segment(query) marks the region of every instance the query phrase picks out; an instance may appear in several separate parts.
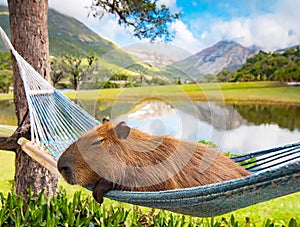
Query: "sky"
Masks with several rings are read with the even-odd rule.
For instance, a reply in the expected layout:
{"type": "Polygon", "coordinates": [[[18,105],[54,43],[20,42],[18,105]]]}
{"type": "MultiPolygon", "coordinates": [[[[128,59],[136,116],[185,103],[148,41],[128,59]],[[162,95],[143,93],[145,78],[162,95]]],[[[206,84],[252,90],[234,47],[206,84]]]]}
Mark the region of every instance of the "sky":
{"type": "MultiPolygon", "coordinates": [[[[272,51],[278,49],[300,44],[300,0],[200,0],[157,0],[162,4],[164,4],[170,8],[172,12],[181,12],[181,17],[170,26],[176,31],[175,37],[171,44],[187,51],[193,54],[213,45],[221,40],[233,40],[247,47],[255,45],[266,51],[272,51]]],[[[92,0],[49,0],[49,6],[64,14],[75,17],[103,37],[113,41],[121,47],[129,46],[142,42],[130,34],[130,30],[119,25],[115,16],[106,14],[101,20],[91,17],[87,17],[89,12],[87,6],[91,5],[92,0]]],[[[0,4],[7,4],[6,0],[0,0],[0,4]]]]}

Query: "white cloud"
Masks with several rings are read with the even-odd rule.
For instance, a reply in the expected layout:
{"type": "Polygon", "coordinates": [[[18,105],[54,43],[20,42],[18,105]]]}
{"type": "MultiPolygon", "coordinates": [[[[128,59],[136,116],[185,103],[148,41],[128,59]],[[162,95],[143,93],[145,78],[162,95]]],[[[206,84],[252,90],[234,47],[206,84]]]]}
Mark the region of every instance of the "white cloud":
{"type": "Polygon", "coordinates": [[[203,32],[201,38],[201,42],[205,45],[211,45],[222,39],[234,40],[245,46],[257,45],[268,51],[272,51],[278,49],[300,44],[300,24],[297,22],[300,21],[300,14],[297,12],[300,7],[300,2],[288,0],[289,1],[280,1],[279,5],[276,7],[276,11],[272,13],[258,14],[254,16],[245,18],[233,18],[227,21],[218,20],[213,22],[208,29],[203,32]]]}
{"type": "Polygon", "coordinates": [[[165,5],[171,9],[176,9],[177,8],[176,4],[176,0],[159,0],[158,3],[158,4],[165,5]]]}
{"type": "Polygon", "coordinates": [[[172,42],[172,44],[188,51],[192,53],[195,53],[199,51],[200,46],[200,42],[196,39],[192,33],[182,21],[178,20],[172,24],[171,28],[175,30],[176,34],[175,38],[172,42]]]}
{"type": "Polygon", "coordinates": [[[65,1],[57,0],[50,0],[48,1],[49,5],[49,8],[52,8],[62,13],[76,18],[81,21],[90,23],[93,19],[94,20],[92,17],[88,17],[88,15],[89,11],[87,7],[91,6],[92,2],[91,0],[63,0],[65,1]]]}
{"type": "Polygon", "coordinates": [[[113,41],[117,43],[120,47],[125,46],[131,45],[134,43],[140,42],[140,40],[132,35],[134,33],[130,32],[130,27],[125,28],[125,27],[118,24],[117,19],[114,15],[106,15],[99,21],[98,19],[96,23],[90,24],[90,27],[96,32],[103,37],[113,41]]]}
{"type": "MultiPolygon", "coordinates": [[[[225,20],[214,18],[213,14],[207,15],[203,14],[196,18],[189,18],[189,15],[185,15],[185,22],[179,20],[173,23],[172,27],[176,32],[176,36],[172,44],[193,53],[195,53],[223,39],[234,40],[246,46],[257,45],[266,50],[273,50],[290,46],[295,45],[300,43],[300,16],[299,12],[300,4],[300,0],[287,0],[283,1],[279,1],[277,6],[272,5],[273,12],[264,13],[261,11],[253,9],[256,4],[252,4],[251,12],[255,13],[248,17],[235,17],[225,20]]],[[[49,0],[49,7],[53,8],[64,14],[75,17],[91,28],[100,35],[115,42],[121,46],[127,46],[141,41],[133,37],[128,29],[118,25],[117,18],[111,15],[106,15],[102,20],[96,19],[92,17],[88,17],[88,11],[87,7],[91,5],[92,0],[49,0]]],[[[176,0],[159,0],[158,4],[164,4],[170,8],[172,12],[178,11],[176,0]]],[[[0,0],[0,4],[8,5],[6,0],[0,0]]],[[[198,3],[196,7],[200,7],[198,3]]]]}

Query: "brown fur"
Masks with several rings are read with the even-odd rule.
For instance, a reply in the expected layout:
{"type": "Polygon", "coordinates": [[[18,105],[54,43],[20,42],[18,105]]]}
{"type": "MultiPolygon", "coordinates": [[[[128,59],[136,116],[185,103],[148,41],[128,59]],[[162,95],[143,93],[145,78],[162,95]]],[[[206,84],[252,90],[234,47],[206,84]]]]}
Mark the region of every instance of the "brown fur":
{"type": "Polygon", "coordinates": [[[114,127],[109,121],[87,132],[68,148],[61,156],[58,162],[58,169],[67,181],[72,184],[78,184],[86,187],[91,186],[95,188],[93,194],[98,202],[102,202],[102,198],[108,190],[115,189],[137,191],[156,191],[192,187],[210,184],[243,177],[249,175],[247,171],[216,150],[206,145],[202,144],[178,140],[167,136],[153,136],[142,132],[135,129],[131,129],[122,123],[114,127]]]}

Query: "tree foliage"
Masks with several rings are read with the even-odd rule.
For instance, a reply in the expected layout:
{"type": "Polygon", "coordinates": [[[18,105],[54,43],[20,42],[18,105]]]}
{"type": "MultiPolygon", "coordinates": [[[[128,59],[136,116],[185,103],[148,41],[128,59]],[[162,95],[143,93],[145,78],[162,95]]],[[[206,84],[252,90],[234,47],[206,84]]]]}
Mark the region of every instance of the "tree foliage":
{"type": "Polygon", "coordinates": [[[54,87],[57,87],[58,83],[63,79],[66,77],[67,67],[67,66],[64,61],[60,58],[53,57],[50,59],[51,69],[50,75],[52,83],[54,87]]]}
{"type": "Polygon", "coordinates": [[[67,74],[71,76],[71,82],[73,86],[74,90],[78,90],[83,81],[91,74],[92,74],[94,69],[93,66],[94,66],[97,59],[97,58],[93,53],[89,53],[86,58],[83,58],[71,55],[70,55],[66,53],[63,56],[62,63],[59,64],[62,66],[54,66],[57,67],[63,67],[65,71],[65,75],[68,75],[67,74]]]}
{"type": "Polygon", "coordinates": [[[300,47],[298,46],[287,50],[282,53],[274,52],[266,53],[268,52],[261,51],[257,54],[246,61],[241,68],[235,71],[227,72],[229,71],[223,71],[216,76],[219,81],[263,81],[267,80],[272,81],[278,81],[287,82],[300,81],[300,47]]]}
{"type": "Polygon", "coordinates": [[[10,53],[8,52],[0,52],[0,70],[11,70],[11,60],[10,53]]]}
{"type": "Polygon", "coordinates": [[[11,68],[11,60],[9,52],[5,53],[0,52],[0,92],[7,93],[9,92],[9,87],[12,86],[13,82],[13,74],[11,68]]]}
{"type": "Polygon", "coordinates": [[[124,25],[133,28],[133,35],[141,39],[150,39],[151,42],[157,39],[160,39],[167,42],[173,40],[174,32],[170,28],[171,23],[175,21],[179,17],[179,13],[172,14],[169,9],[164,5],[158,5],[156,0],[145,0],[141,1],[137,0],[93,0],[92,6],[90,7],[91,13],[94,17],[102,17],[105,11],[115,15],[118,17],[120,25],[124,25]]]}

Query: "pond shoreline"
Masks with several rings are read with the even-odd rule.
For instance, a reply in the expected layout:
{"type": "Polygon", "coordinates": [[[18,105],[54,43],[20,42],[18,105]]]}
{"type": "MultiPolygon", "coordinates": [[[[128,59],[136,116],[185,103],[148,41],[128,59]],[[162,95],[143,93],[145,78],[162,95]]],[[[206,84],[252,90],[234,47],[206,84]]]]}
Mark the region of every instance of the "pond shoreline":
{"type": "MultiPolygon", "coordinates": [[[[92,101],[131,101],[151,99],[151,98],[155,99],[159,98],[163,100],[176,101],[188,100],[193,101],[207,101],[218,102],[228,104],[255,104],[278,105],[288,104],[291,105],[300,105],[300,86],[288,86],[284,83],[276,82],[241,82],[239,83],[214,83],[194,84],[174,85],[145,87],[123,88],[95,90],[61,91],[63,93],[69,98],[73,100],[92,101]]],[[[8,94],[0,94],[0,100],[13,100],[13,93],[8,94]]]]}

